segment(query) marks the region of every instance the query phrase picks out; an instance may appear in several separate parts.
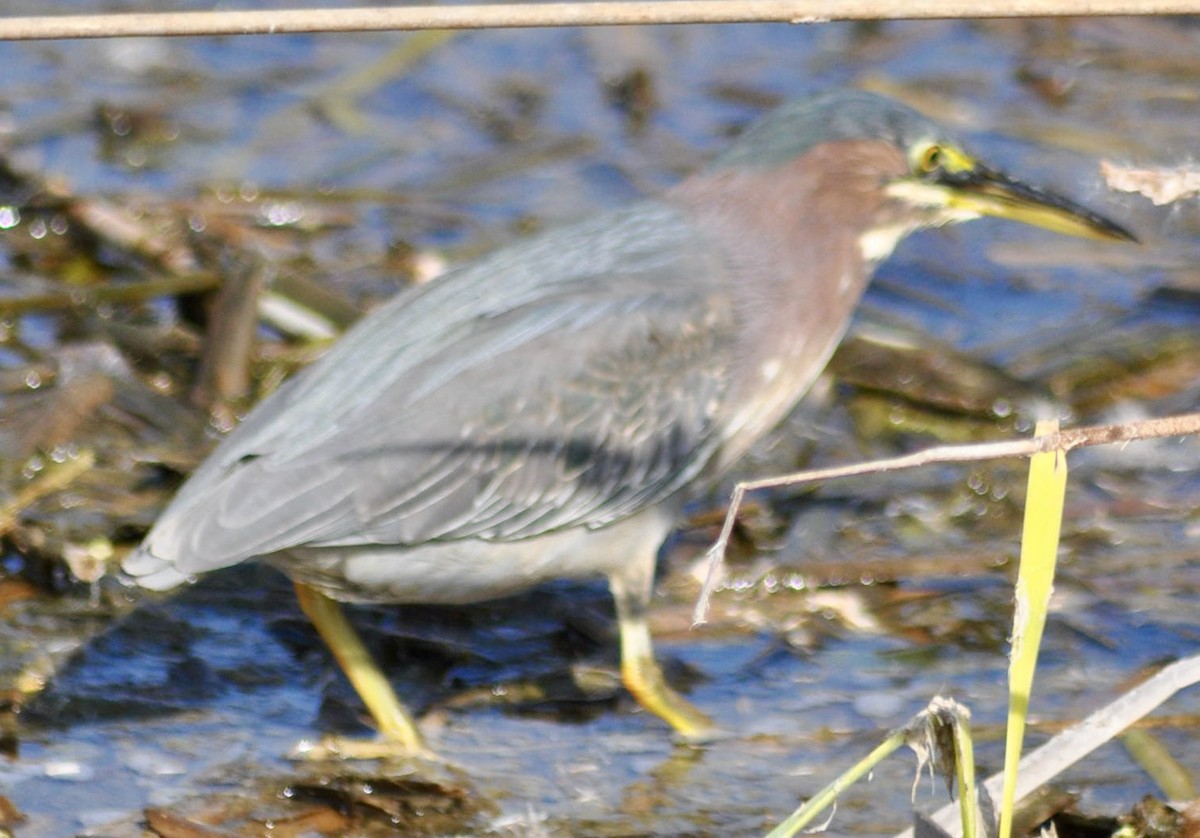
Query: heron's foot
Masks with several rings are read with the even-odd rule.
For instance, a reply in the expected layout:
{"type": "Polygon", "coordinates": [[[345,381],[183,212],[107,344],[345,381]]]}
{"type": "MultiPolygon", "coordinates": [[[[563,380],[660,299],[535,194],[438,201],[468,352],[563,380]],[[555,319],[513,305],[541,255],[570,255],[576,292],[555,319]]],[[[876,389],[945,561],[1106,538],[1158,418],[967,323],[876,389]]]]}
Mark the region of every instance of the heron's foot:
{"type": "Polygon", "coordinates": [[[643,707],[661,718],[671,726],[682,741],[694,744],[701,744],[721,738],[724,734],[707,715],[698,709],[668,685],[654,659],[648,655],[624,657],[622,661],[622,679],[627,689],[643,707]]]}
{"type": "Polygon", "coordinates": [[[733,731],[718,726],[712,722],[706,727],[692,728],[686,731],[675,729],[674,734],[675,741],[682,745],[691,746],[704,746],[736,738],[737,734],[733,731]]]}
{"type": "Polygon", "coordinates": [[[442,765],[446,762],[433,751],[423,745],[414,749],[411,744],[395,739],[380,737],[367,739],[338,736],[326,736],[318,740],[301,740],[288,755],[289,759],[300,761],[377,760],[398,761],[442,765]]]}

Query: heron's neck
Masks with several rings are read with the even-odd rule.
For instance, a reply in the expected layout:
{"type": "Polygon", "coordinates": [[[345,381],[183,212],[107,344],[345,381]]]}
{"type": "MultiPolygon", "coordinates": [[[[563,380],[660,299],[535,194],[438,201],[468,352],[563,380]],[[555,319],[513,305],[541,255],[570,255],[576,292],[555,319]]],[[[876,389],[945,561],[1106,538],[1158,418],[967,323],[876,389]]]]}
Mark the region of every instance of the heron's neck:
{"type": "Polygon", "coordinates": [[[714,168],[688,179],[667,194],[667,200],[682,210],[718,250],[728,269],[729,295],[736,309],[738,344],[733,380],[747,398],[730,401],[747,405],[746,414],[730,418],[732,425],[745,427],[731,443],[730,460],[781,419],[810,388],[843,335],[876,264],[903,234],[871,240],[867,232],[880,229],[879,218],[889,212],[881,182],[906,166],[901,154],[883,143],[867,142],[818,146],[801,159],[766,171],[749,168],[714,168]]]}

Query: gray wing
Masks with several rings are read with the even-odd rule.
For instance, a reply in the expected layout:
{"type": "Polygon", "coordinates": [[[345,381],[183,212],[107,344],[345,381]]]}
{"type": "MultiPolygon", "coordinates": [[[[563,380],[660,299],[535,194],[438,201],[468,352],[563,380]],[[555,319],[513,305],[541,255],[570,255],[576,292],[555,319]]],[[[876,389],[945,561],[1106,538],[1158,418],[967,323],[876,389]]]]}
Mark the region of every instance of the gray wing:
{"type": "Polygon", "coordinates": [[[151,587],[167,587],[191,575],[300,545],[403,544],[470,538],[511,541],[576,526],[601,527],[663,500],[700,471],[721,444],[715,421],[724,400],[734,329],[726,266],[716,252],[664,205],[650,203],[517,245],[394,300],[353,328],[331,352],[253,411],[188,481],[125,568],[151,587]]]}

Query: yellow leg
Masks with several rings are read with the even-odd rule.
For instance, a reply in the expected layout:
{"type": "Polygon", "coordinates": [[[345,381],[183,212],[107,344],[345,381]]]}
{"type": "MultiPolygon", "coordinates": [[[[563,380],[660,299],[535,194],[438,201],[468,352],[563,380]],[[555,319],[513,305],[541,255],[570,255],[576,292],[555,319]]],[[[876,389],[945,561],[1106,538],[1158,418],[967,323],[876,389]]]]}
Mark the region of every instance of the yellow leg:
{"type": "Polygon", "coordinates": [[[653,555],[647,560],[628,566],[610,578],[610,587],[615,600],[621,646],[621,670],[623,683],[641,705],[664,720],[687,740],[699,741],[710,737],[717,731],[711,719],[668,686],[654,657],[646,615],[653,583],[653,555]]]}
{"type": "Polygon", "coordinates": [[[313,588],[298,582],[295,586],[301,608],[312,622],[373,717],[383,741],[361,742],[332,739],[315,748],[303,748],[301,755],[311,758],[334,756],[358,758],[429,755],[413,720],[397,697],[384,675],[335,601],[313,588]]]}

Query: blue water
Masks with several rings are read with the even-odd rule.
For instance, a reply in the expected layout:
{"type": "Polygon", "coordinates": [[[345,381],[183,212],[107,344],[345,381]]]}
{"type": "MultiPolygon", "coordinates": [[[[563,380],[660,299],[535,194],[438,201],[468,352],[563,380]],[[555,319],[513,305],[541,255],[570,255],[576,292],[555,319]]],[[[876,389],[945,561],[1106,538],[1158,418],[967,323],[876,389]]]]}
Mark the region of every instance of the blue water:
{"type": "MultiPolygon", "coordinates": [[[[849,83],[882,86],[934,107],[989,160],[1077,197],[1127,222],[1151,242],[1168,237],[1181,252],[1192,246],[1171,211],[1105,192],[1095,166],[1100,154],[1124,161],[1154,142],[1144,113],[1157,113],[1166,137],[1193,136],[1200,105],[1174,99],[1171,110],[1112,92],[1118,80],[1141,92],[1170,86],[1173,69],[1134,36],[1122,43],[1129,71],[1105,61],[1084,28],[1071,37],[1043,25],[929,23],[867,27],[775,25],[460,33],[400,78],[386,79],[353,103],[362,125],[349,131],[313,111],[314,97],[403,42],[402,35],[342,35],[0,45],[4,123],[18,161],[84,195],[109,195],[121,201],[193,202],[219,192],[279,191],[305,200],[327,192],[352,213],[351,227],[315,245],[328,266],[351,265],[331,282],[366,275],[369,291],[390,280],[378,265],[393,238],[464,254],[512,239],[526,221],[539,227],[620,205],[669,184],[706,159],[768,101],[849,83]],[[129,143],[106,159],[93,111],[103,103],[145,110],[178,130],[178,139],[152,147],[144,164],[129,143]],[[640,132],[611,104],[603,76],[608,68],[645,67],[653,80],[657,106],[640,132]],[[1026,65],[1071,73],[1076,85],[1065,106],[1047,102],[1017,78],[1026,65]],[[514,90],[533,97],[530,135],[509,142],[487,128],[490,111],[515,120],[522,102],[514,90]],[[578,141],[572,152],[521,157],[554,141],[578,141]],[[1070,139],[1101,131],[1100,151],[1070,139]],[[500,171],[481,176],[479,166],[500,160],[500,171]]],[[[18,760],[0,765],[0,789],[32,818],[20,836],[68,835],[115,820],[128,835],[146,804],[292,775],[280,755],[319,725],[322,691],[346,699],[337,674],[320,652],[297,653],[293,634],[305,631],[293,604],[181,600],[152,611],[148,638],[120,631],[96,642],[55,687],[66,702],[48,727],[33,724],[18,760]]],[[[790,648],[779,624],[749,628],[731,616],[723,634],[674,636],[660,647],[704,673],[692,698],[744,737],[713,747],[681,788],[668,788],[659,821],[624,820],[652,833],[678,827],[713,834],[753,834],[775,820],[943,688],[970,702],[984,723],[1003,718],[1004,649],[965,648],[943,637],[927,647],[906,638],[840,629],[811,648],[790,648]],[[905,659],[916,645],[923,663],[905,659]]],[[[906,326],[1001,363],[1085,329],[1103,333],[1115,323],[1194,328],[1200,309],[1142,302],[1174,269],[1151,245],[1140,259],[1113,260],[1102,247],[1065,261],[1050,234],[988,222],[914,237],[881,269],[863,316],[906,326]],[[991,259],[996,253],[1027,257],[1018,268],[991,259]]],[[[450,714],[437,740],[450,757],[472,765],[481,785],[517,815],[529,807],[570,824],[605,819],[672,758],[669,739],[656,721],[621,704],[574,725],[486,708],[450,714]]],[[[1113,682],[1160,658],[1188,653],[1197,638],[1192,624],[1166,618],[1194,612],[1196,584],[1185,574],[1176,589],[1128,608],[1116,593],[1080,595],[1048,632],[1043,713],[1079,715],[1112,695],[1113,682]]],[[[881,770],[874,785],[842,806],[834,828],[877,835],[906,825],[910,767],[881,770]]],[[[971,580],[928,583],[979,619],[1007,620],[1007,588],[971,580]]],[[[456,664],[462,680],[517,677],[521,662],[485,656],[456,664]]],[[[516,616],[522,654],[557,662],[540,624],[516,616]]],[[[61,337],[53,325],[31,317],[23,333],[28,343],[46,349],[61,337]]],[[[1132,803],[1146,788],[1133,773],[1114,798],[1132,803]]],[[[412,678],[420,695],[437,695],[444,683],[412,678]]],[[[1112,584],[1141,590],[1151,581],[1133,574],[1112,584]]],[[[101,11],[109,5],[79,0],[70,11],[101,11]]]]}

